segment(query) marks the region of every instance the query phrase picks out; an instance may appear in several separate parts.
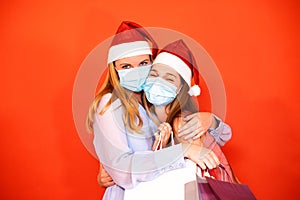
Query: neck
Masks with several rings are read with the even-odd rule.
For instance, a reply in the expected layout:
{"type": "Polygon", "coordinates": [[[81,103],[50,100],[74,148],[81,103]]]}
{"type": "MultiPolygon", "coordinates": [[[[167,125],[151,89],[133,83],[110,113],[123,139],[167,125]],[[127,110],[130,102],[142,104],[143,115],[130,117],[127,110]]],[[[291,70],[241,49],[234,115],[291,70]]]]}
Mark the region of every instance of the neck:
{"type": "Polygon", "coordinates": [[[167,116],[166,107],[164,106],[155,106],[155,113],[157,117],[160,121],[161,122],[165,122],[167,118],[167,116]]]}
{"type": "Polygon", "coordinates": [[[142,104],[141,96],[141,92],[134,92],[133,94],[134,98],[136,98],[138,100],[139,104],[143,105],[142,104]]]}

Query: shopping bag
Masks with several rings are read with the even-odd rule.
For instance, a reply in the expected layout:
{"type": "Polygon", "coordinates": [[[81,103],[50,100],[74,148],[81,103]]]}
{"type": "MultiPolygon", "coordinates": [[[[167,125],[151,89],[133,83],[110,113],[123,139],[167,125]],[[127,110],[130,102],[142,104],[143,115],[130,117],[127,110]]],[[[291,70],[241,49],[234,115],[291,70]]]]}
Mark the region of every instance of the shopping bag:
{"type": "Polygon", "coordinates": [[[198,180],[199,195],[199,199],[204,200],[254,200],[256,199],[254,195],[246,184],[240,184],[221,181],[206,177],[206,182],[202,180],[198,180]]]}
{"type": "Polygon", "coordinates": [[[204,200],[255,200],[256,198],[247,185],[243,184],[232,183],[223,181],[221,181],[206,177],[206,179],[201,179],[196,181],[192,181],[188,183],[185,184],[185,200],[197,200],[195,199],[204,200]]]}
{"type": "MultiPolygon", "coordinates": [[[[184,192],[185,183],[192,181],[196,181],[196,164],[189,160],[185,160],[187,166],[183,168],[176,169],[162,173],[157,177],[152,180],[138,183],[134,188],[130,189],[126,189],[124,193],[124,200],[164,200],[168,199],[177,200],[184,200],[184,192]]],[[[155,151],[162,149],[162,138],[158,131],[157,133],[153,134],[158,138],[158,142],[155,148],[155,151]]],[[[174,146],[174,138],[172,130],[171,133],[171,145],[174,146]]]]}
{"type": "Polygon", "coordinates": [[[126,189],[124,195],[124,200],[165,200],[169,199],[176,200],[185,200],[185,184],[193,181],[196,182],[196,164],[189,160],[186,160],[186,167],[166,172],[160,175],[156,178],[150,181],[142,182],[140,183],[132,189],[126,189]]]}

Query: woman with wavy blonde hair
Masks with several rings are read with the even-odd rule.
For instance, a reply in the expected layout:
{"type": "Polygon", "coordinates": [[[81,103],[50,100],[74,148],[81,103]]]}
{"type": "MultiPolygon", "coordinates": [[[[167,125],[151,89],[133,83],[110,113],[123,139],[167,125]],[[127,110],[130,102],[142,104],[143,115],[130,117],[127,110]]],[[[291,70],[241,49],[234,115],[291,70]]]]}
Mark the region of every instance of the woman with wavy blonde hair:
{"type": "Polygon", "coordinates": [[[113,39],[108,56],[108,71],[106,79],[96,96],[90,108],[87,121],[87,128],[94,133],[94,144],[97,155],[104,168],[108,173],[114,182],[105,190],[104,199],[123,199],[124,189],[135,187],[140,182],[150,180],[169,170],[185,167],[184,157],[188,157],[198,163],[203,163],[199,156],[200,147],[195,145],[188,145],[178,144],[155,152],[151,151],[157,140],[153,133],[159,131],[163,141],[163,147],[166,147],[169,137],[168,133],[171,127],[165,122],[159,125],[155,124],[149,116],[144,107],[146,103],[142,98],[142,90],[146,79],[151,69],[152,59],[156,57],[157,47],[155,42],[148,32],[139,25],[132,22],[123,22],[119,28],[116,35],[113,39]]]}
{"type": "MultiPolygon", "coordinates": [[[[114,93],[113,99],[110,100],[100,113],[102,115],[105,111],[115,99],[119,99],[125,108],[124,118],[126,123],[129,127],[129,129],[139,132],[143,124],[137,108],[139,103],[141,103],[140,99],[141,93],[140,93],[142,88],[138,88],[127,87],[128,88],[121,86],[117,70],[116,61],[123,58],[134,57],[133,61],[136,56],[144,55],[145,60],[142,60],[137,66],[141,66],[148,65],[147,69],[139,71],[144,74],[144,75],[140,81],[136,76],[136,80],[132,80],[132,82],[136,81],[139,85],[138,87],[143,83],[150,69],[149,65],[152,63],[152,57],[156,56],[158,48],[156,42],[148,32],[141,26],[133,22],[125,21],[119,27],[116,34],[117,34],[113,39],[108,60],[108,72],[105,80],[98,92],[89,110],[87,121],[87,128],[91,133],[93,130],[93,125],[94,121],[93,117],[100,101],[103,96],[108,93],[114,93]],[[135,117],[138,117],[138,124],[135,123],[135,117]],[[133,92],[136,98],[132,98],[133,92]]],[[[118,70],[127,69],[134,66],[123,66],[118,70]]]]}

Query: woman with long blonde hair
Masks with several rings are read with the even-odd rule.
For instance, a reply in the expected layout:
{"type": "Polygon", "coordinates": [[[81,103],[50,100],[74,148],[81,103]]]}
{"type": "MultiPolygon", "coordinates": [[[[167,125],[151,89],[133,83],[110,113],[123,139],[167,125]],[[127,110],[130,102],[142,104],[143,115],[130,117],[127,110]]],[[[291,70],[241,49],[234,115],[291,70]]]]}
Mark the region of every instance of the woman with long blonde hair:
{"type": "MultiPolygon", "coordinates": [[[[87,121],[87,126],[90,131],[94,132],[94,144],[97,155],[104,168],[112,178],[114,185],[108,187],[104,195],[104,199],[123,199],[124,189],[132,188],[140,182],[150,180],[167,171],[185,166],[184,157],[188,157],[200,165],[209,164],[198,156],[202,147],[195,145],[188,145],[180,144],[168,147],[156,152],[150,151],[155,145],[156,138],[153,134],[159,130],[165,147],[169,139],[170,126],[165,122],[159,125],[155,124],[149,116],[144,107],[147,103],[142,97],[142,91],[144,83],[151,69],[152,60],[156,55],[157,45],[150,35],[140,26],[132,22],[123,22],[119,28],[118,33],[114,38],[108,54],[108,71],[106,79],[96,96],[90,108],[87,121]]],[[[218,165],[218,161],[212,152],[210,162],[218,165]]]]}

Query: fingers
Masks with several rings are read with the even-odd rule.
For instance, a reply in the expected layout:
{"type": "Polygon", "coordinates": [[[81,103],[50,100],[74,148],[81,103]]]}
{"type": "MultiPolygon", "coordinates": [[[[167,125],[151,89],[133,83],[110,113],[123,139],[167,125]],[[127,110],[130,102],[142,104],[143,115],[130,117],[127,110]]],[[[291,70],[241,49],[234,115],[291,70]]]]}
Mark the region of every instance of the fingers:
{"type": "Polygon", "coordinates": [[[214,160],[212,160],[208,157],[207,157],[203,159],[203,163],[204,162],[208,169],[212,169],[216,167],[217,165],[216,166],[214,162],[211,162],[214,160]]]}
{"type": "Polygon", "coordinates": [[[157,149],[157,148],[159,144],[160,141],[159,138],[160,137],[157,131],[154,135],[155,136],[155,140],[152,147],[152,151],[158,150],[157,149]]]}
{"type": "Polygon", "coordinates": [[[185,135],[181,136],[182,138],[183,136],[184,140],[185,140],[194,139],[192,140],[200,138],[205,132],[202,128],[203,127],[194,128],[196,127],[191,127],[190,130],[190,132],[185,135]]]}
{"type": "Polygon", "coordinates": [[[214,168],[220,165],[220,161],[216,155],[212,150],[211,153],[212,158],[213,168],[214,168]]]}
{"type": "Polygon", "coordinates": [[[203,157],[205,158],[200,159],[200,164],[202,165],[198,165],[204,170],[205,170],[207,166],[208,169],[212,169],[217,167],[220,163],[219,159],[217,157],[214,152],[210,150],[210,152],[203,157]],[[203,169],[203,162],[205,166],[204,167],[203,169]]]}
{"type": "Polygon", "coordinates": [[[194,118],[192,119],[182,126],[178,132],[178,137],[183,138],[186,140],[193,138],[197,139],[198,138],[206,132],[206,131],[203,127],[202,122],[196,118],[194,118]]]}
{"type": "Polygon", "coordinates": [[[100,187],[109,187],[115,184],[112,178],[107,174],[99,174],[97,178],[98,183],[100,187]]]}
{"type": "Polygon", "coordinates": [[[183,127],[179,127],[178,134],[179,138],[180,137],[184,136],[190,133],[195,130],[195,127],[198,128],[202,125],[198,123],[202,123],[200,121],[193,119],[190,120],[186,122],[188,123],[185,123],[181,126],[183,127]]]}
{"type": "Polygon", "coordinates": [[[101,163],[100,162],[100,167],[99,172],[97,176],[97,180],[100,187],[107,187],[111,186],[115,184],[112,178],[111,177],[103,167],[101,163]]]}
{"type": "Polygon", "coordinates": [[[183,118],[184,121],[189,121],[193,118],[197,116],[195,115],[198,115],[198,113],[195,113],[188,115],[183,118]]]}
{"type": "Polygon", "coordinates": [[[163,124],[162,122],[158,128],[159,131],[161,132],[165,132],[166,133],[171,132],[172,128],[169,123],[165,122],[163,122],[163,124]]]}
{"type": "Polygon", "coordinates": [[[154,145],[153,143],[152,149],[153,151],[157,150],[159,143],[161,143],[163,149],[167,144],[169,140],[172,129],[172,128],[169,123],[163,122],[163,124],[162,122],[158,128],[159,131],[154,134],[155,138],[154,145]]]}
{"type": "Polygon", "coordinates": [[[206,166],[204,162],[202,161],[204,160],[201,160],[196,163],[200,166],[201,169],[205,170],[206,168],[206,166]]]}
{"type": "Polygon", "coordinates": [[[111,182],[107,182],[107,183],[102,186],[104,187],[109,187],[115,185],[115,182],[113,181],[109,181],[111,182]]]}
{"type": "Polygon", "coordinates": [[[195,127],[189,127],[191,128],[184,130],[186,131],[182,131],[179,135],[178,133],[178,137],[185,139],[183,140],[187,140],[191,139],[195,140],[201,137],[206,131],[207,130],[204,130],[201,126],[197,125],[193,126],[195,127]],[[199,126],[198,128],[196,127],[199,126]]]}
{"type": "Polygon", "coordinates": [[[198,145],[190,144],[190,145],[187,149],[185,156],[193,161],[198,164],[201,168],[201,169],[205,170],[206,168],[211,169],[215,168],[216,167],[220,164],[220,162],[218,158],[212,150],[210,149],[205,148],[198,145]]]}
{"type": "Polygon", "coordinates": [[[169,141],[172,129],[172,128],[169,123],[162,123],[164,124],[163,127],[163,128],[160,133],[161,133],[162,146],[163,148],[166,147],[166,146],[169,141]]]}
{"type": "Polygon", "coordinates": [[[187,122],[178,130],[178,136],[181,137],[187,137],[184,139],[187,139],[195,137],[196,139],[200,137],[202,135],[211,127],[212,123],[212,121],[214,118],[212,114],[208,112],[199,112],[184,117],[183,120],[183,121],[187,122]]]}
{"type": "Polygon", "coordinates": [[[194,140],[198,139],[204,134],[205,134],[206,131],[202,130],[203,131],[199,130],[201,131],[192,138],[194,140]]]}

